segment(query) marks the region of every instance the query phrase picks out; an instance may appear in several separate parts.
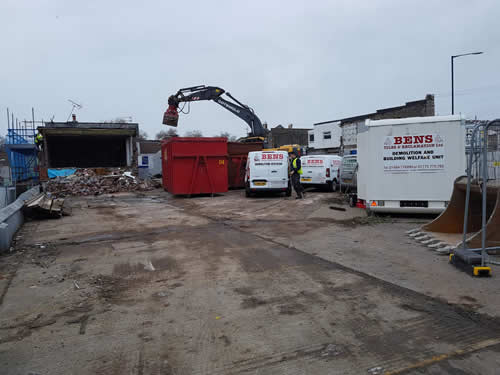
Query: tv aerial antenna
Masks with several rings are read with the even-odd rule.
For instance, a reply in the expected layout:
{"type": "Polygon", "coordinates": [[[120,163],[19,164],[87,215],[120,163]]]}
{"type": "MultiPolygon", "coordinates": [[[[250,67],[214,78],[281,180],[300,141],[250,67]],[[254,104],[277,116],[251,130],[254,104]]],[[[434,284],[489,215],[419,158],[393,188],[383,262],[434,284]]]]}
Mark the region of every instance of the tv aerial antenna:
{"type": "Polygon", "coordinates": [[[66,122],[68,122],[75,109],[80,109],[84,107],[81,104],[77,103],[74,101],[70,99],[67,100],[72,104],[72,108],[70,113],[68,117],[66,122]]]}

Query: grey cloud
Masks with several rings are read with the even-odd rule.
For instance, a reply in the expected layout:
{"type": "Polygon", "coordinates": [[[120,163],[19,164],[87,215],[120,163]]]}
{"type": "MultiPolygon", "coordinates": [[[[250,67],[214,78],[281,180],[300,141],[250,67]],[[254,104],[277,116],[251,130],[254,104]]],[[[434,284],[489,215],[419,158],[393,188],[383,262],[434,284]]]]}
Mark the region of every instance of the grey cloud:
{"type": "MultiPolygon", "coordinates": [[[[253,108],[261,119],[272,125],[293,123],[297,126],[311,126],[315,122],[370,112],[376,109],[422,98],[428,93],[436,93],[436,109],[439,114],[448,114],[450,110],[450,55],[478,50],[486,52],[481,56],[465,57],[456,61],[456,110],[470,116],[488,119],[499,115],[497,106],[500,90],[498,71],[500,35],[496,17],[500,12],[498,1],[446,1],[432,2],[410,1],[256,1],[252,2],[96,1],[75,2],[47,1],[4,1],[0,6],[2,65],[0,73],[0,112],[8,106],[20,117],[29,117],[31,106],[35,106],[39,117],[65,121],[70,109],[68,98],[83,102],[84,108],[77,114],[82,120],[96,121],[131,115],[150,136],[165,128],[161,120],[168,96],[179,88],[199,84],[219,85],[253,108]]],[[[213,103],[194,103],[190,115],[181,115],[179,132],[200,129],[207,136],[225,131],[241,136],[247,129],[243,122],[213,103]]],[[[0,114],[0,127],[5,132],[5,116],[0,114]]]]}

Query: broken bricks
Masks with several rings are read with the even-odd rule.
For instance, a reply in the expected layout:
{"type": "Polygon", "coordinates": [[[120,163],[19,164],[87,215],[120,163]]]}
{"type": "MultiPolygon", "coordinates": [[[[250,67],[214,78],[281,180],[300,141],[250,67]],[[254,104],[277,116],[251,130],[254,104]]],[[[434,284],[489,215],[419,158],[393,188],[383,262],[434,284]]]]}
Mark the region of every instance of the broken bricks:
{"type": "Polygon", "coordinates": [[[97,169],[88,168],[84,169],[77,169],[74,175],[63,177],[58,177],[49,181],[47,184],[46,190],[57,197],[76,196],[82,196],[106,194],[121,192],[140,191],[146,191],[154,189],[153,184],[146,180],[140,180],[129,171],[118,168],[113,169],[95,168],[97,169]]]}

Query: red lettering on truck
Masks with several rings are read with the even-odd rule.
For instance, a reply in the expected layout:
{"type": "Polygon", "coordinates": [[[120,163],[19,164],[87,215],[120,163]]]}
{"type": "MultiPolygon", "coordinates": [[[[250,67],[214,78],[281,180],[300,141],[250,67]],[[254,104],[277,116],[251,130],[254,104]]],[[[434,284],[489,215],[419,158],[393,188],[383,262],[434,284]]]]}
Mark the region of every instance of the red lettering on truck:
{"type": "Polygon", "coordinates": [[[404,144],[406,145],[411,144],[415,144],[432,143],[433,141],[433,136],[431,135],[426,135],[424,136],[395,136],[394,139],[394,144],[397,145],[404,144]]]}

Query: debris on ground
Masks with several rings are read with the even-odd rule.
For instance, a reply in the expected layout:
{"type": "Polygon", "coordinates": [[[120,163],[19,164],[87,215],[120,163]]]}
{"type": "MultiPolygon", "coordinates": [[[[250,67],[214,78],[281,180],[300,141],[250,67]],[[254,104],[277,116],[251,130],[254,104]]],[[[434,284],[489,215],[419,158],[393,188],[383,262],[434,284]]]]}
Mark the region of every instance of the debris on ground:
{"type": "Polygon", "coordinates": [[[38,195],[24,204],[24,212],[27,217],[35,218],[39,219],[50,218],[59,218],[63,216],[63,211],[64,199],[59,198],[55,198],[43,193],[38,195]]]}
{"type": "Polygon", "coordinates": [[[379,366],[375,367],[374,367],[367,370],[368,373],[372,375],[378,375],[383,373],[383,368],[379,366]]]}
{"type": "Polygon", "coordinates": [[[162,188],[162,179],[160,178],[152,178],[150,181],[150,182],[154,189],[155,188],[162,188]]]}
{"type": "Polygon", "coordinates": [[[333,344],[328,344],[321,353],[322,358],[323,357],[330,356],[335,356],[339,355],[343,353],[343,350],[341,346],[333,344]]]}
{"type": "Polygon", "coordinates": [[[342,211],[346,211],[346,208],[342,207],[332,206],[330,206],[330,209],[335,210],[342,211]]]}
{"type": "Polygon", "coordinates": [[[131,172],[121,168],[98,168],[94,169],[90,168],[77,169],[75,173],[71,175],[63,177],[57,177],[47,182],[46,190],[56,197],[97,195],[121,192],[144,191],[152,190],[157,185],[147,180],[141,180],[135,176],[131,172]]]}
{"type": "Polygon", "coordinates": [[[84,315],[86,316],[82,317],[80,325],[79,334],[84,335],[86,331],[87,324],[89,317],[88,315],[84,315]]]}

